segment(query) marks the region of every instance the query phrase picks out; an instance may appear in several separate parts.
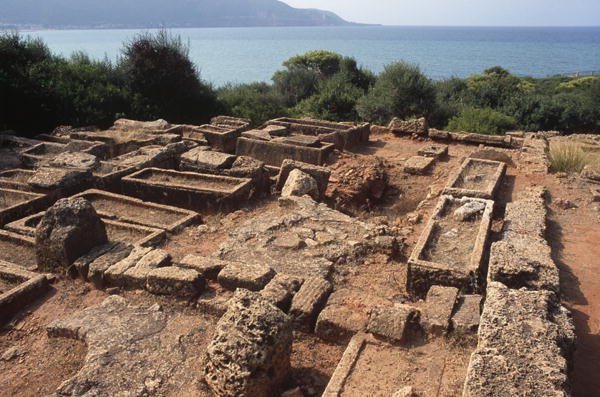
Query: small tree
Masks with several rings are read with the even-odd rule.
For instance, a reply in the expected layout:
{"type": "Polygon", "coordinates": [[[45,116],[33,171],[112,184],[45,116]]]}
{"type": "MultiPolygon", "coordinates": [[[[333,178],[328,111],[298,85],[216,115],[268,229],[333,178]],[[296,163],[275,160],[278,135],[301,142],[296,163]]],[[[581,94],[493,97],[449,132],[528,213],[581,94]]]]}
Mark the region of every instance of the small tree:
{"type": "Polygon", "coordinates": [[[233,116],[251,119],[255,125],[259,125],[270,119],[284,116],[286,111],[279,96],[275,92],[267,83],[257,83],[234,85],[228,85],[218,90],[218,98],[224,107],[226,113],[233,116]]]}
{"type": "Polygon", "coordinates": [[[205,121],[217,111],[217,103],[215,94],[211,87],[201,81],[196,67],[189,58],[189,46],[184,44],[179,36],[173,36],[165,30],[161,30],[154,35],[147,33],[138,35],[130,42],[125,44],[121,64],[127,79],[129,88],[133,96],[131,115],[136,118],[143,119],[164,118],[172,122],[187,123],[199,123],[205,121]]]}
{"type": "Polygon", "coordinates": [[[384,71],[379,75],[375,84],[364,97],[359,100],[357,106],[358,112],[361,117],[369,121],[377,122],[382,124],[387,122],[394,117],[404,118],[422,116],[426,116],[435,109],[436,97],[435,90],[431,80],[422,74],[418,66],[401,62],[386,66],[384,71]]]}

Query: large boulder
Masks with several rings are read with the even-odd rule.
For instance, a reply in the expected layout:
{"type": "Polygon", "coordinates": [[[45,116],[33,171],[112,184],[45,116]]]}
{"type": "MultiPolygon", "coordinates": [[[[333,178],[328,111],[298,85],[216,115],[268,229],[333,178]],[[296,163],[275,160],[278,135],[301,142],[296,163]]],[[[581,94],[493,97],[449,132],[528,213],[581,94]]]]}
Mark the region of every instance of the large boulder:
{"type": "Polygon", "coordinates": [[[257,293],[241,289],[238,289],[228,304],[228,309],[218,323],[212,340],[207,349],[207,365],[205,371],[205,380],[218,397],[268,397],[278,395],[278,390],[289,374],[290,366],[290,357],[293,337],[290,318],[272,303],[257,293]]]}
{"type": "Polygon", "coordinates": [[[318,200],[320,194],[318,185],[316,181],[313,177],[299,169],[295,169],[290,172],[281,194],[284,197],[310,195],[313,199],[318,200]]]}
{"type": "Polygon", "coordinates": [[[95,247],[107,243],[107,234],[104,224],[90,203],[82,198],[61,199],[45,213],[36,230],[36,255],[39,268],[46,271],[56,271],[60,269],[67,269],[78,258],[87,253],[95,247]]]}
{"type": "Polygon", "coordinates": [[[395,117],[390,122],[387,128],[395,133],[402,134],[407,134],[423,136],[427,135],[429,130],[428,123],[425,118],[413,119],[404,121],[399,119],[395,117]]]}

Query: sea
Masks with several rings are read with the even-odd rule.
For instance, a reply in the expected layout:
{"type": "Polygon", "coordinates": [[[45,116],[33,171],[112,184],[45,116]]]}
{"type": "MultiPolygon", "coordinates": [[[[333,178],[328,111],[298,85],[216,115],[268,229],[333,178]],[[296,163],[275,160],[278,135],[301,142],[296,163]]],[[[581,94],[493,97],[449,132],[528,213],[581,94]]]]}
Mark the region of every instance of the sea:
{"type": "MultiPolygon", "coordinates": [[[[269,82],[274,72],[283,68],[281,63],[293,56],[313,50],[327,50],[354,57],[360,65],[376,73],[383,71],[385,66],[394,62],[403,61],[419,65],[422,71],[431,78],[438,80],[454,77],[464,77],[481,72],[487,68],[499,65],[519,76],[544,77],[559,74],[600,74],[600,27],[415,27],[393,26],[345,26],[341,27],[277,27],[168,29],[172,34],[180,36],[189,46],[191,59],[195,62],[202,78],[216,87],[231,83],[269,82]]],[[[120,56],[124,43],[133,40],[138,34],[154,30],[49,30],[22,33],[43,39],[53,52],[67,56],[76,51],[83,51],[98,59],[106,57],[114,61],[120,56]]]]}

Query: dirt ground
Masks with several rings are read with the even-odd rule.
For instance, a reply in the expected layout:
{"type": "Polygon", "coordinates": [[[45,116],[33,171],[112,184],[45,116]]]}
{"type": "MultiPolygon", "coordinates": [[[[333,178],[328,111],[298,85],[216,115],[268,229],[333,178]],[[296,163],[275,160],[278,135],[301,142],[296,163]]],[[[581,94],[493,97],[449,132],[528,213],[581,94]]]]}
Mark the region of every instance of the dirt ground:
{"type": "MultiPolygon", "coordinates": [[[[545,185],[549,191],[550,218],[548,224],[548,236],[556,263],[561,268],[562,300],[573,312],[578,339],[572,377],[574,397],[597,396],[600,389],[600,303],[600,279],[597,274],[600,262],[600,203],[591,202],[590,185],[576,178],[558,178],[552,175],[526,175],[510,165],[500,191],[493,230],[500,230],[503,206],[531,185],[545,185]],[[569,201],[577,207],[570,209],[569,201]]],[[[403,162],[429,142],[404,138],[395,138],[390,135],[374,135],[370,145],[359,151],[354,161],[359,165],[361,156],[375,155],[382,158],[389,184],[379,201],[360,206],[341,209],[364,220],[386,223],[398,227],[404,237],[404,247],[399,256],[390,260],[382,255],[368,256],[358,271],[339,280],[339,287],[366,290],[379,297],[398,302],[407,300],[406,283],[407,260],[446,183],[467,156],[478,150],[477,146],[451,145],[447,157],[436,163],[428,175],[418,176],[404,174],[402,170],[403,162]],[[415,211],[420,214],[420,222],[413,217],[415,211]]],[[[0,361],[0,396],[33,396],[48,395],[80,368],[86,353],[85,344],[71,340],[47,337],[45,327],[53,320],[67,317],[83,308],[99,304],[108,295],[78,281],[60,280],[46,297],[24,311],[0,332],[0,354],[11,346],[22,346],[28,353],[11,361],[0,361]]],[[[352,387],[372,387],[373,395],[380,395],[376,384],[390,369],[403,374],[396,383],[408,382],[414,384],[421,397],[458,396],[465,377],[468,359],[474,345],[456,347],[441,339],[418,347],[408,353],[396,351],[380,358],[376,353],[367,366],[358,370],[367,371],[361,386],[360,376],[352,387]]],[[[243,209],[230,214],[202,214],[203,226],[191,226],[168,238],[161,248],[167,250],[177,262],[187,254],[210,255],[232,230],[251,217],[277,206],[276,197],[257,201],[243,209]]],[[[330,345],[311,335],[296,333],[292,358],[292,375],[287,388],[300,387],[305,396],[317,396],[321,394],[343,353],[344,346],[330,345]]],[[[195,313],[191,302],[174,302],[168,298],[156,297],[146,293],[126,292],[124,297],[140,303],[158,303],[183,312],[195,313]]]]}

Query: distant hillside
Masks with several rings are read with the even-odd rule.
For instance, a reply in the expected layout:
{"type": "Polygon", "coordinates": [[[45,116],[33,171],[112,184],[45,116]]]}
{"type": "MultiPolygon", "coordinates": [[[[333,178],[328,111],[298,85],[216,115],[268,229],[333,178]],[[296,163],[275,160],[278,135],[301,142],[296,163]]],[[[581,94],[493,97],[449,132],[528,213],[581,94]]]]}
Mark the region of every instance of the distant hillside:
{"type": "Polygon", "coordinates": [[[276,0],[90,0],[3,0],[0,13],[0,26],[9,27],[79,28],[142,28],[165,27],[232,27],[255,26],[335,26],[351,24],[331,12],[313,9],[298,9],[276,0]]]}

